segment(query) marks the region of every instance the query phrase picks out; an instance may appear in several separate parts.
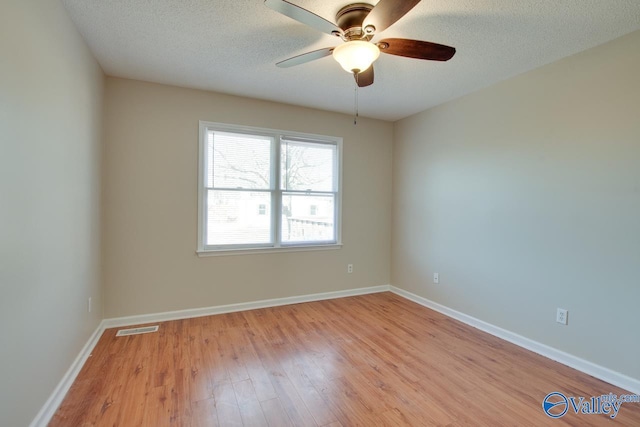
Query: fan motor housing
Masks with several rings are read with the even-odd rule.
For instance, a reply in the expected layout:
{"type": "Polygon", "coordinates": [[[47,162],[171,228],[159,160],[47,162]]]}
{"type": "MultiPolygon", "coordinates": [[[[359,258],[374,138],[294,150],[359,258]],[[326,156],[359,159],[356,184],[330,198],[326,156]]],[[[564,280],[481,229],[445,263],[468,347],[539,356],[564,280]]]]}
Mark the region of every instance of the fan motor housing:
{"type": "Polygon", "coordinates": [[[372,38],[373,34],[366,34],[363,30],[362,25],[369,12],[373,9],[373,5],[365,3],[355,3],[346,6],[339,10],[336,16],[336,23],[344,32],[345,39],[350,40],[366,40],[368,41],[372,38]]]}

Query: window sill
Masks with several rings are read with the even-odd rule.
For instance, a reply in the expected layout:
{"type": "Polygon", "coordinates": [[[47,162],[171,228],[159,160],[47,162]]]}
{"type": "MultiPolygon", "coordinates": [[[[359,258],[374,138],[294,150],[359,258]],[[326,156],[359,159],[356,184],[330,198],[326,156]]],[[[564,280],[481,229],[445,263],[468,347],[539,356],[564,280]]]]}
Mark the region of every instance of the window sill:
{"type": "Polygon", "coordinates": [[[275,248],[271,247],[262,248],[240,249],[203,250],[195,251],[199,258],[200,257],[230,256],[237,255],[264,254],[276,253],[295,252],[320,251],[342,249],[342,243],[337,244],[317,245],[282,247],[275,248]]]}

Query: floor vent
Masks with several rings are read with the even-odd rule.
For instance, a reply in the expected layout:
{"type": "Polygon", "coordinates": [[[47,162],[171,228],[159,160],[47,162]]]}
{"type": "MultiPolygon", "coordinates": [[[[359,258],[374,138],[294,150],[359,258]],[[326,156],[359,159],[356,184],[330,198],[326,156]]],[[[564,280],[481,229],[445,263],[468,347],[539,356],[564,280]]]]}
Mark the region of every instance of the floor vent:
{"type": "Polygon", "coordinates": [[[116,335],[117,337],[124,336],[134,335],[148,333],[157,332],[159,328],[159,326],[155,326],[141,327],[137,328],[127,329],[118,330],[117,334],[116,335]]]}

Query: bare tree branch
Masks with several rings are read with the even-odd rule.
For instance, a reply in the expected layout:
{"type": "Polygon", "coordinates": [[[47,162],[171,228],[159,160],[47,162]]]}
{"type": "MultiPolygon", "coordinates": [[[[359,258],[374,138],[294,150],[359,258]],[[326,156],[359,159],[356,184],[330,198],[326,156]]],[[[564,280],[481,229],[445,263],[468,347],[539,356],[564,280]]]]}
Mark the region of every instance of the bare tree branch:
{"type": "MultiPolygon", "coordinates": [[[[309,174],[304,172],[305,170],[322,167],[325,162],[320,161],[316,162],[311,162],[305,155],[307,152],[305,148],[293,145],[288,145],[284,153],[285,161],[281,163],[281,168],[284,168],[284,174],[287,188],[308,188],[325,180],[331,177],[329,172],[326,177],[320,177],[313,180],[309,174]]],[[[224,153],[218,149],[214,147],[215,152],[225,163],[217,166],[222,169],[223,176],[253,184],[254,188],[262,188],[270,186],[270,169],[267,162],[261,163],[258,155],[252,159],[254,168],[246,168],[232,163],[224,153]],[[229,171],[229,174],[223,173],[225,169],[229,171]]]]}
{"type": "Polygon", "coordinates": [[[269,187],[270,181],[269,177],[264,176],[256,170],[249,169],[245,169],[238,167],[230,162],[223,152],[217,149],[214,150],[226,163],[225,167],[233,171],[252,175],[259,179],[262,182],[257,182],[245,177],[238,176],[237,174],[233,174],[233,178],[244,181],[252,183],[257,188],[269,187]]]}

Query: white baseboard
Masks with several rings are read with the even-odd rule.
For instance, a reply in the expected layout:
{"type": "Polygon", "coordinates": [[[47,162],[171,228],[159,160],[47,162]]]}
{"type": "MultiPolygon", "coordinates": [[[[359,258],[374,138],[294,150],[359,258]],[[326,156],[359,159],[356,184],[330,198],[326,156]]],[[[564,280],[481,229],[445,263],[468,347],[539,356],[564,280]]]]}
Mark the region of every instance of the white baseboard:
{"type": "Polygon", "coordinates": [[[98,326],[82,349],[65,374],[44,405],[31,423],[29,427],[46,427],[50,421],[69,390],[74,381],[87,360],[105,329],[102,321],[98,326]]]}
{"type": "Polygon", "coordinates": [[[607,382],[636,394],[640,394],[640,381],[519,335],[457,311],[402,289],[389,285],[378,286],[273,299],[242,303],[124,317],[104,319],[93,333],[52,394],[30,425],[30,427],[45,427],[50,421],[105,329],[110,328],[197,317],[307,302],[309,302],[390,291],[400,296],[495,336],[607,382]]]}
{"type": "Polygon", "coordinates": [[[74,381],[105,329],[109,328],[197,317],[278,306],[346,297],[389,291],[390,285],[378,286],[289,297],[226,305],[208,307],[142,315],[105,319],[101,322],[87,342],[45,404],[31,423],[29,427],[45,427],[49,423],[74,381]]]}
{"type": "Polygon", "coordinates": [[[368,294],[389,291],[390,289],[389,285],[381,285],[372,287],[360,288],[348,290],[328,292],[282,298],[262,300],[251,302],[207,307],[166,312],[105,319],[103,323],[108,328],[127,326],[181,319],[206,316],[226,313],[279,306],[299,303],[316,301],[368,294]]]}
{"type": "Polygon", "coordinates": [[[390,291],[412,301],[483,331],[570,367],[633,393],[640,394],[640,380],[625,375],[546,345],[493,325],[430,300],[394,286],[390,286],[390,291]]]}

